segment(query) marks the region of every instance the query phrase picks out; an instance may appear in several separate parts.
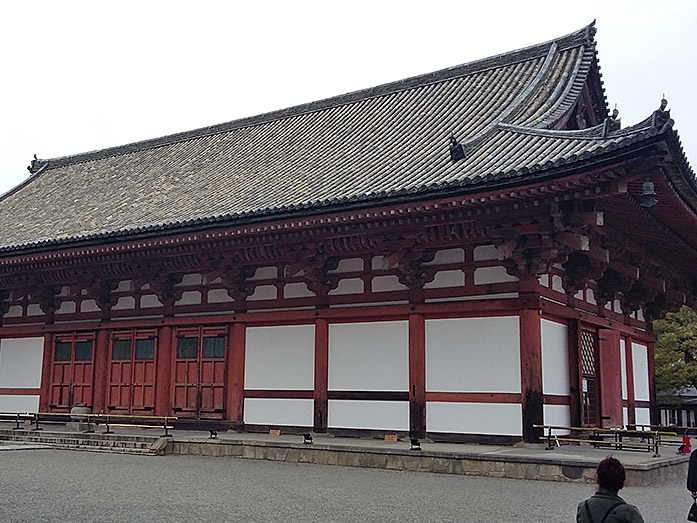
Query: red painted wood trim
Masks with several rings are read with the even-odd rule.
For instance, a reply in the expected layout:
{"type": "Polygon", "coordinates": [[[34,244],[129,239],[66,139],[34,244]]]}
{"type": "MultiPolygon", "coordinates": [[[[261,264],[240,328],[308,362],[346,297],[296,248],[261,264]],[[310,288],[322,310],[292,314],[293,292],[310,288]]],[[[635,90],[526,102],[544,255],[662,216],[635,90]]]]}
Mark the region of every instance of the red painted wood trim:
{"type": "Polygon", "coordinates": [[[423,315],[411,314],[409,318],[409,391],[408,397],[410,406],[410,432],[412,437],[423,438],[426,434],[426,353],[425,320],[423,315]]]}
{"type": "Polygon", "coordinates": [[[495,393],[473,392],[425,392],[425,400],[428,402],[447,402],[470,403],[516,403],[520,404],[522,401],[522,395],[519,393],[495,393]]]}
{"type": "Polygon", "coordinates": [[[288,399],[314,399],[314,391],[310,390],[244,390],[244,398],[265,398],[288,399]]]}
{"type": "Polygon", "coordinates": [[[625,339],[625,354],[626,370],[627,392],[627,401],[628,413],[627,424],[636,424],[635,409],[635,395],[633,369],[632,344],[633,340],[630,336],[625,339]]]}
{"type": "Polygon", "coordinates": [[[0,395],[42,395],[42,388],[0,388],[0,395]]]}
{"type": "Polygon", "coordinates": [[[106,383],[108,376],[109,355],[110,335],[111,331],[103,329],[97,331],[95,343],[94,376],[94,384],[92,406],[93,404],[93,412],[97,413],[101,413],[105,412],[106,398],[107,388],[106,383]]]}
{"type": "MultiPolygon", "coordinates": [[[[544,404],[553,405],[561,405],[570,406],[572,403],[572,399],[570,396],[545,394],[543,397],[544,404]]],[[[579,426],[573,424],[570,426],[579,426]]]]}
{"type": "Polygon", "coordinates": [[[171,415],[171,407],[173,400],[171,396],[171,384],[174,378],[172,375],[174,352],[174,332],[172,327],[168,326],[160,327],[158,334],[156,362],[156,380],[155,403],[155,415],[162,416],[166,416],[171,415]]]}
{"type": "Polygon", "coordinates": [[[42,371],[40,395],[39,408],[40,412],[47,412],[49,408],[49,404],[51,379],[51,370],[54,354],[54,334],[50,333],[44,335],[44,346],[42,366],[42,371]]]}
{"type": "Polygon", "coordinates": [[[330,391],[328,393],[328,400],[349,400],[372,401],[409,401],[409,393],[405,391],[330,391]]]}
{"type": "Polygon", "coordinates": [[[652,403],[649,401],[636,401],[635,404],[635,408],[649,408],[649,410],[652,406],[652,403]]]}
{"type": "Polygon", "coordinates": [[[246,343],[246,326],[240,323],[236,323],[231,326],[231,334],[228,338],[228,363],[227,396],[227,416],[229,420],[243,422],[244,396],[245,357],[246,343]]]}
{"type": "Polygon", "coordinates": [[[324,319],[318,319],[315,323],[315,351],[314,384],[314,417],[313,428],[315,432],[326,432],[328,424],[328,363],[329,323],[324,319]]]}
{"type": "Polygon", "coordinates": [[[541,316],[538,309],[522,309],[520,313],[520,349],[523,439],[528,442],[538,441],[539,429],[534,429],[532,425],[543,425],[542,363],[541,338],[541,316]]]}

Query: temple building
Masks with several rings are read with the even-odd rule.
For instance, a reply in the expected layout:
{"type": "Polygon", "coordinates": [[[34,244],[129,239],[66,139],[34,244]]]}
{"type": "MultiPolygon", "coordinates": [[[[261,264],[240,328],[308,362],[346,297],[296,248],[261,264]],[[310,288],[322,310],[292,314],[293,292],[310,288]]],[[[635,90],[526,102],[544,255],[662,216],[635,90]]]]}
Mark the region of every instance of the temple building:
{"type": "Polygon", "coordinates": [[[612,427],[656,422],[651,320],[697,300],[697,182],[684,153],[664,99],[638,124],[622,127],[618,113],[607,108],[592,25],[553,41],[341,96],[197,130],[98,151],[30,162],[31,177],[0,197],[0,412],[66,412],[79,403],[98,413],[173,416],[250,431],[277,429],[363,435],[404,434],[444,441],[535,441],[539,424],[612,427]]]}

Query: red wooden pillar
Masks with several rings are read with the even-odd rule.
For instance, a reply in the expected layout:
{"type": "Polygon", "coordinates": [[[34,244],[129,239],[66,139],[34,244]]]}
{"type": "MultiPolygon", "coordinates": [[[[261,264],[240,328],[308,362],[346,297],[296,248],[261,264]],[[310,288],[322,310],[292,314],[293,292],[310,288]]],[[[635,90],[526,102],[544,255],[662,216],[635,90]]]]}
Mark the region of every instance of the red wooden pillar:
{"type": "Polygon", "coordinates": [[[409,316],[409,395],[410,417],[410,436],[417,438],[424,438],[426,434],[426,419],[425,354],[425,320],[423,315],[413,314],[409,316]]]}
{"type": "Polygon", "coordinates": [[[159,329],[158,336],[156,368],[156,384],[155,407],[155,415],[162,416],[167,416],[171,415],[171,401],[172,363],[174,355],[174,329],[169,326],[164,326],[159,329]]]}
{"type": "Polygon", "coordinates": [[[106,402],[106,393],[107,389],[106,384],[108,373],[110,332],[109,330],[102,329],[97,331],[95,343],[94,376],[94,385],[92,403],[92,412],[97,413],[104,413],[106,402]]]}
{"type": "Polygon", "coordinates": [[[627,424],[633,425],[636,423],[635,400],[634,380],[633,363],[633,359],[632,338],[626,338],[625,343],[626,380],[627,384],[627,401],[628,415],[627,424]]]}
{"type": "Polygon", "coordinates": [[[48,412],[49,409],[50,397],[51,371],[54,354],[54,341],[55,335],[52,333],[47,333],[44,337],[44,346],[42,367],[41,384],[39,404],[39,412],[48,412]]]}
{"type": "Polygon", "coordinates": [[[608,329],[599,329],[599,352],[600,406],[600,426],[607,428],[618,428],[623,426],[620,345],[620,339],[619,332],[608,329]]]}
{"type": "Polygon", "coordinates": [[[314,422],[313,431],[322,433],[327,432],[328,422],[328,348],[329,334],[328,321],[319,318],[315,323],[315,355],[314,378],[314,422]]]}
{"type": "Polygon", "coordinates": [[[241,423],[244,421],[244,386],[245,364],[246,334],[246,328],[244,324],[236,323],[231,326],[231,334],[228,338],[228,361],[227,404],[227,419],[241,423]]]}
{"type": "Polygon", "coordinates": [[[568,326],[568,353],[569,375],[570,411],[570,425],[573,427],[580,427],[582,422],[581,412],[581,408],[582,394],[581,396],[582,381],[580,365],[579,342],[580,334],[578,320],[570,320],[568,326]]]}
{"type": "Polygon", "coordinates": [[[539,442],[538,438],[543,432],[539,429],[532,428],[534,425],[543,423],[542,365],[541,336],[541,324],[540,313],[538,309],[522,309],[520,313],[520,347],[521,369],[522,415],[522,427],[523,439],[528,442],[539,442]]]}

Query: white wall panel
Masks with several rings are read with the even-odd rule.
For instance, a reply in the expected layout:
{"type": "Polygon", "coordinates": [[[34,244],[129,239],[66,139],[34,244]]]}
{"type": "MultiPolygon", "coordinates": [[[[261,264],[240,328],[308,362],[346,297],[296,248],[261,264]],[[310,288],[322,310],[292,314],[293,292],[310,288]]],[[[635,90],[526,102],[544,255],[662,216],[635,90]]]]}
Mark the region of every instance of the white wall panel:
{"type": "Polygon", "coordinates": [[[626,347],[626,342],[624,339],[620,339],[620,353],[621,369],[622,391],[622,400],[628,400],[627,375],[626,347]]]}
{"type": "Polygon", "coordinates": [[[500,260],[504,259],[504,248],[498,248],[492,244],[488,244],[486,245],[481,245],[474,248],[473,253],[473,257],[474,261],[496,260],[500,260]]]}
{"type": "Polygon", "coordinates": [[[541,323],[542,353],[543,387],[543,393],[547,394],[566,395],[570,395],[569,378],[568,339],[568,326],[563,324],[543,319],[541,323]]]}
{"type": "Polygon", "coordinates": [[[246,299],[249,301],[272,300],[277,299],[277,288],[273,285],[261,285],[256,287],[253,294],[246,299]]]}
{"type": "Polygon", "coordinates": [[[249,424],[281,426],[313,426],[314,408],[314,401],[310,399],[245,398],[244,403],[244,423],[249,424]]]}
{"type": "Polygon", "coordinates": [[[649,386],[648,359],[648,351],[646,346],[641,344],[632,343],[632,350],[633,372],[634,382],[635,400],[642,401],[650,401],[649,386]]]}
{"type": "Polygon", "coordinates": [[[398,291],[407,289],[407,287],[400,283],[398,277],[395,275],[388,275],[386,276],[377,276],[373,278],[371,282],[371,286],[372,292],[378,293],[379,292],[383,292],[398,291]]]}
{"type": "Polygon", "coordinates": [[[213,303],[223,303],[232,302],[233,300],[229,295],[225,289],[213,289],[208,291],[207,296],[207,302],[212,304],[213,303]]]}
{"type": "Polygon", "coordinates": [[[427,431],[434,432],[507,435],[516,436],[522,435],[522,409],[521,404],[427,402],[426,410],[427,414],[426,418],[427,431]]]}
{"type": "Polygon", "coordinates": [[[261,390],[314,390],[314,340],[315,330],[314,325],[294,325],[292,326],[252,327],[246,328],[245,379],[245,388],[261,390]]]}
{"type": "Polygon", "coordinates": [[[44,338],[39,336],[30,338],[8,338],[0,340],[0,388],[39,388],[41,384],[44,338]]]}
{"type": "Polygon", "coordinates": [[[509,274],[504,266],[496,266],[494,267],[484,267],[475,269],[474,274],[474,281],[475,285],[490,284],[497,283],[514,282],[518,281],[518,278],[509,274]]]}
{"type": "Polygon", "coordinates": [[[38,412],[39,408],[39,395],[0,395],[0,412],[38,412]]]}
{"type": "Polygon", "coordinates": [[[628,423],[628,409],[627,407],[623,407],[623,424],[625,428],[627,427],[628,423]]]}
{"type": "Polygon", "coordinates": [[[515,316],[503,317],[429,320],[425,322],[426,338],[426,391],[463,392],[520,392],[520,365],[519,318],[515,316]]]}
{"type": "Polygon", "coordinates": [[[432,281],[424,285],[424,289],[435,288],[445,288],[460,287],[465,285],[465,275],[463,271],[459,270],[449,270],[445,271],[438,271],[432,281]]]}
{"type": "Polygon", "coordinates": [[[379,401],[357,400],[328,400],[328,428],[344,428],[386,430],[409,431],[409,404],[405,401],[379,401]]]}
{"type": "Polygon", "coordinates": [[[297,298],[304,297],[312,297],[316,295],[311,291],[310,291],[305,282],[297,282],[288,284],[283,287],[283,297],[287,299],[297,298]]]}
{"type": "Polygon", "coordinates": [[[408,391],[409,386],[408,367],[408,321],[391,321],[385,322],[330,324],[329,333],[328,390],[383,391],[408,391]]]}
{"type": "Polygon", "coordinates": [[[637,425],[650,425],[650,409],[646,408],[635,408],[635,421],[637,425]]]}
{"type": "MultiPolygon", "coordinates": [[[[544,424],[547,425],[569,427],[571,422],[570,419],[570,407],[566,405],[543,405],[543,414],[544,424]]],[[[566,435],[570,434],[570,431],[562,429],[553,429],[551,434],[560,435],[566,435]]],[[[549,432],[545,428],[544,432],[545,436],[549,432]]]]}
{"type": "Polygon", "coordinates": [[[451,249],[439,250],[436,252],[433,261],[428,262],[422,264],[426,266],[433,265],[438,265],[454,263],[461,263],[465,261],[465,253],[464,249],[460,248],[451,249]]]}
{"type": "Polygon", "coordinates": [[[327,294],[331,295],[362,294],[364,291],[364,281],[359,278],[349,278],[340,280],[337,287],[327,294]]]}

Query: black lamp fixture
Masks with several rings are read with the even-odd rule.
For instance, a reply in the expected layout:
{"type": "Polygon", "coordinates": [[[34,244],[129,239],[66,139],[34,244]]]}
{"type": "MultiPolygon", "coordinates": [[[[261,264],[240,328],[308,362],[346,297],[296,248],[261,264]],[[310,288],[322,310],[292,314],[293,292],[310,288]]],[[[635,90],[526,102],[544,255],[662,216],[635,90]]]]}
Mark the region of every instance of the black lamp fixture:
{"type": "Polygon", "coordinates": [[[642,191],[640,197],[640,206],[644,208],[650,208],[656,205],[659,200],[657,199],[654,184],[648,177],[642,186],[642,191]]]}
{"type": "Polygon", "coordinates": [[[303,443],[306,444],[312,444],[313,442],[313,438],[311,434],[309,433],[305,433],[307,434],[303,434],[303,443]]]}
{"type": "Polygon", "coordinates": [[[218,434],[217,430],[211,429],[209,429],[209,433],[210,433],[209,439],[218,439],[218,434]]]}
{"type": "Polygon", "coordinates": [[[412,438],[414,437],[410,438],[410,445],[411,443],[410,450],[413,451],[420,451],[422,450],[419,439],[417,438],[412,438]]]}

